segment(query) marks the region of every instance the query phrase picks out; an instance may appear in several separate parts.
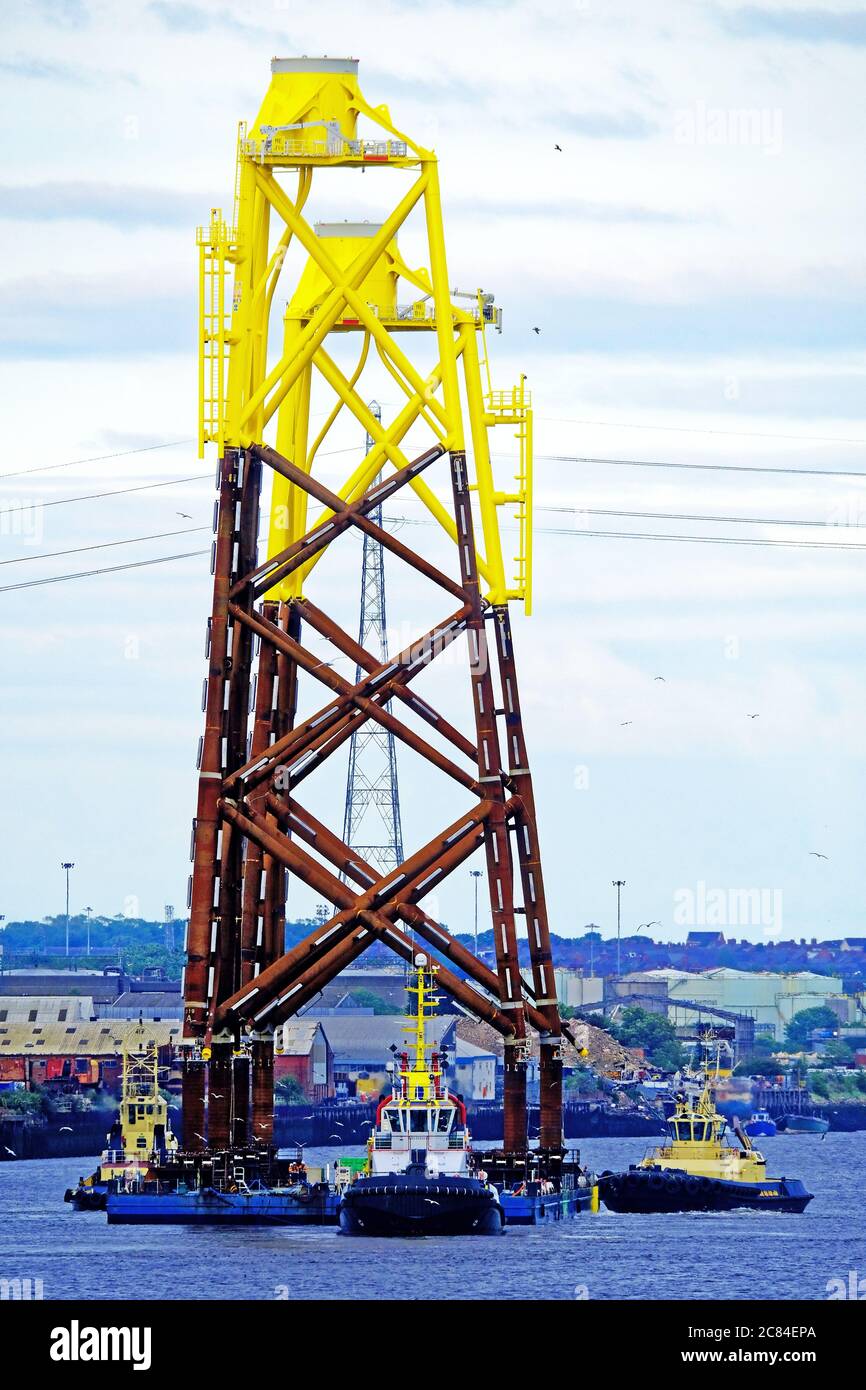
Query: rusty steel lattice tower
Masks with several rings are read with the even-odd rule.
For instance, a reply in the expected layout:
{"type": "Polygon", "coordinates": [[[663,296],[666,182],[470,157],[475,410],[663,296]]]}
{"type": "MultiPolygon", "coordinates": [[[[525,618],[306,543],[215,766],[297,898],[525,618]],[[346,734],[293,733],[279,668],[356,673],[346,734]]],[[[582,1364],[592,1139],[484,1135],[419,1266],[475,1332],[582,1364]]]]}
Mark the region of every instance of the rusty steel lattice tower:
{"type": "MultiPolygon", "coordinates": [[[[403,861],[403,845],[394,732],[372,721],[351,735],[343,829],[343,839],[351,848],[385,874],[403,861]]],[[[360,646],[371,651],[383,666],[389,659],[384,561],[384,548],[370,534],[364,534],[362,539],[361,606],[358,641],[360,646]]],[[[380,529],[383,522],[381,503],[369,516],[380,529]]],[[[381,422],[381,410],[376,402],[368,406],[375,419],[381,422]]],[[[364,674],[361,665],[356,665],[355,682],[360,682],[364,674]]],[[[365,454],[373,448],[375,441],[367,434],[365,454]]]]}
{"type": "Polygon", "coordinates": [[[538,1034],[541,1084],[540,1147],[561,1154],[561,1040],[531,778],[524,739],[509,603],[529,605],[531,577],[531,410],[524,384],[501,392],[491,387],[485,330],[500,323],[491,295],[459,296],[449,288],[436,156],[396,129],[385,106],[371,107],[360,91],[354,59],[274,59],[270,86],[254,125],[240,130],[233,220],[215,210],[200,234],[200,437],[219,454],[213,591],[184,989],[184,1142],[187,1149],[271,1139],[273,1118],[273,1031],[375,941],[411,962],[415,937],[430,945],[442,962],[437,981],[463,1008],[494,1026],[505,1043],[505,1149],[518,1155],[526,1150],[526,1067],[531,1030],[538,1034]],[[412,795],[424,799],[424,776],[446,778],[465,810],[389,870],[374,865],[311,811],[303,798],[305,780],[367,724],[389,733],[416,757],[412,795]],[[442,617],[387,659],[366,647],[315,602],[317,563],[349,530],[361,531],[442,602],[442,617]],[[484,851],[495,948],[495,970],[478,959],[425,910],[424,900],[479,848],[484,851]],[[315,172],[359,170],[399,185],[399,202],[382,222],[311,226],[303,215],[315,172]],[[456,564],[442,568],[380,526],[380,506],[409,487],[450,539],[456,564]],[[415,690],[429,664],[457,644],[466,648],[473,723],[471,734],[459,728],[415,690]],[[318,463],[320,447],[344,407],[370,436],[367,454],[338,487],[324,485],[318,463]],[[333,905],[331,918],[287,952],[283,945],[288,874],[333,905]],[[389,422],[376,419],[357,388],[372,346],[404,403],[389,422]],[[280,351],[268,354],[271,308],[280,273],[300,250],[300,270],[289,292],[280,351]],[[417,208],[430,270],[410,268],[398,251],[397,232],[417,208]],[[488,435],[503,423],[518,441],[508,487],[494,475],[488,435]],[[332,412],[312,442],[310,400],[314,372],[336,397],[332,412]],[[503,506],[517,521],[516,573],[507,577],[499,525],[503,506]],[[355,335],[362,348],[349,377],[328,350],[337,335],[355,335]],[[267,558],[258,558],[259,506],[265,476],[271,484],[267,558]],[[303,639],[307,631],[357,668],[352,681],[303,639]],[[420,335],[439,355],[423,373],[413,359],[420,335]],[[320,685],[325,702],[304,715],[298,693],[320,685]],[[410,458],[403,448],[409,429],[424,430],[428,445],[410,458]],[[520,969],[518,918],[524,927],[530,979],[520,969]],[[287,170],[297,175],[293,194],[276,177],[287,170]],[[409,285],[412,300],[398,303],[398,284],[409,285]],[[275,443],[264,441],[273,420],[275,443]]]}

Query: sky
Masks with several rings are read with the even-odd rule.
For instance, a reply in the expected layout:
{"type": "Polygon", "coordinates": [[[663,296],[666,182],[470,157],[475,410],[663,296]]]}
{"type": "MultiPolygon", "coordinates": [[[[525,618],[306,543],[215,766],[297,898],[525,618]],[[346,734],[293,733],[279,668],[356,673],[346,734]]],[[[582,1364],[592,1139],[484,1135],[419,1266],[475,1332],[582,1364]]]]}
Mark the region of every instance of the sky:
{"type": "MultiPolygon", "coordinates": [[[[552,926],[559,934],[616,929],[614,879],[623,879],[623,930],[647,923],[662,941],[708,925],[754,940],[863,934],[865,556],[857,554],[866,507],[866,458],[862,143],[866,9],[852,6],[624,0],[483,0],[479,3],[214,3],[27,0],[5,14],[0,93],[6,138],[0,175],[0,414],[0,630],[3,767],[1,913],[10,919],[63,912],[63,860],[73,860],[71,909],[154,917],[185,903],[204,659],[213,466],[196,458],[196,226],[231,199],[236,121],[255,117],[274,56],[323,53],[358,56],[364,95],[439,154],[451,282],[495,292],[505,331],[491,343],[495,382],[506,386],[525,370],[535,406],[537,536],[534,616],[514,620],[552,926]],[[51,583],[36,581],[190,552],[186,558],[51,583]]],[[[399,751],[407,851],[463,807],[438,789],[422,795],[413,756],[399,751]]],[[[383,192],[374,177],[316,183],[310,217],[376,217],[383,192]]],[[[321,567],[321,595],[351,628],[356,621],[360,546],[321,567]]],[[[424,625],[425,596],[389,569],[394,640],[424,625]]],[[[430,906],[455,930],[472,929],[469,864],[430,906]]],[[[446,564],[447,544],[401,499],[390,525],[446,564]]],[[[424,688],[466,720],[464,669],[456,657],[424,688]]],[[[333,483],[363,444],[353,423],[339,423],[321,476],[333,483]]],[[[312,804],[340,829],[344,765],[311,790],[312,804]]],[[[368,387],[388,413],[396,387],[373,372],[368,387]]],[[[400,242],[409,263],[425,254],[419,226],[400,242]]],[[[293,884],[288,911],[304,916],[316,899],[293,884]]]]}

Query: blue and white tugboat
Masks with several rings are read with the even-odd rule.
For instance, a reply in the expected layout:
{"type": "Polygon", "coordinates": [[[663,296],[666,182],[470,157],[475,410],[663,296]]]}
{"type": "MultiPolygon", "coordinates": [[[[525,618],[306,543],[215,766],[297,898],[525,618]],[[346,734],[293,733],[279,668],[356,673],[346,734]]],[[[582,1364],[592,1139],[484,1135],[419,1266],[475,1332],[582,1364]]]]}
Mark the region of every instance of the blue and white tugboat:
{"type": "Polygon", "coordinates": [[[342,1194],[339,1212],[340,1229],[346,1234],[374,1236],[500,1234],[505,1223],[497,1189],[473,1159],[464,1103],[445,1088],[443,1077],[446,1060],[442,1053],[428,1049],[424,1027],[436,1008],[435,969],[423,954],[418,954],[408,992],[415,997],[414,1011],[406,1019],[406,1033],[411,1042],[393,1068],[392,1093],[380,1101],[374,1130],[369,1139],[366,1169],[342,1194]]]}
{"type": "Polygon", "coordinates": [[[751,1118],[743,1127],[745,1132],[750,1138],[761,1137],[774,1137],[777,1132],[777,1126],[767,1110],[758,1110],[752,1114],[751,1118]]]}

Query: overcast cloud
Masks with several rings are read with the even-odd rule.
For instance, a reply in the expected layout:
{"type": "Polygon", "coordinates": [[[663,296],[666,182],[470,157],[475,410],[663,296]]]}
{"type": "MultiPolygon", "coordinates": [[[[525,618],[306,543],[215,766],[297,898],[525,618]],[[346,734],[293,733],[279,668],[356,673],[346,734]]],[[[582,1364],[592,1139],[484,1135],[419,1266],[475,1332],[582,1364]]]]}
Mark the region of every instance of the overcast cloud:
{"type": "MultiPolygon", "coordinates": [[[[670,936],[675,892],[696,885],[782,889],[785,936],[861,934],[866,557],[819,544],[863,544],[864,480],[866,469],[862,143],[864,11],[854,6],[578,0],[437,5],[322,0],[318,5],[33,0],[8,11],[0,96],[7,139],[0,183],[4,458],[0,467],[0,586],[209,547],[213,469],[196,459],[196,229],[214,205],[230,206],[237,120],[255,117],[273,54],[349,53],[360,58],[364,94],[440,155],[451,281],[466,291],[483,284],[504,307],[505,334],[492,342],[499,384],[526,370],[534,397],[538,454],[818,470],[798,475],[642,468],[538,459],[536,493],[537,516],[535,617],[516,621],[554,930],[613,924],[611,878],[626,878],[625,925],[659,918],[670,936]],[[643,539],[660,535],[813,542],[811,549],[643,539]],[[172,487],[52,507],[56,500],[195,475],[172,487]],[[189,533],[49,560],[46,553],[187,528],[189,533]],[[20,471],[162,443],[172,447],[22,476],[20,471]],[[763,525],[700,521],[705,516],[767,518],[763,525]],[[834,523],[792,529],[783,520],[834,523]]],[[[74,859],[73,906],[159,915],[165,902],[184,904],[209,582],[206,554],[163,565],[1,593],[6,848],[1,911],[10,917],[62,911],[61,858],[74,859]]],[[[383,185],[373,177],[316,182],[310,217],[378,216],[383,185]]],[[[323,569],[324,595],[352,626],[358,549],[323,569]]],[[[451,803],[409,798],[414,769],[402,752],[406,841],[415,846],[451,803]]],[[[467,929],[471,896],[465,871],[437,905],[452,927],[467,929]]],[[[399,502],[403,536],[440,552],[416,505],[399,502]]],[[[312,795],[338,825],[341,770],[312,795]]],[[[455,668],[431,678],[430,697],[451,701],[455,668]]],[[[399,585],[394,623],[412,617],[413,587],[399,585]]],[[[394,406],[394,383],[372,375],[369,393],[394,406]]],[[[331,448],[357,448],[357,429],[340,424],[331,448]]],[[[409,262],[424,256],[419,228],[402,241],[409,262]]],[[[309,911],[314,900],[298,890],[289,911],[309,911]]],[[[335,479],[348,455],[328,459],[335,479]]]]}

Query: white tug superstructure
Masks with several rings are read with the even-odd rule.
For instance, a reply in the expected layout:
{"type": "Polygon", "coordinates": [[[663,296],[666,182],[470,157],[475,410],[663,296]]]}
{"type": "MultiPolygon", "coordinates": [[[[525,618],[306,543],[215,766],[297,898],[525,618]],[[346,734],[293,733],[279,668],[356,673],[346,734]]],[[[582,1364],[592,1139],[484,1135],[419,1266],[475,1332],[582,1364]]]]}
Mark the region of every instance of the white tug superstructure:
{"type": "Polygon", "coordinates": [[[368,1141],[366,1171],[342,1191],[339,1212],[340,1230],[347,1234],[367,1236],[390,1235],[502,1234],[504,1217],[498,1191],[483,1171],[474,1169],[464,1103],[449,1092],[443,1080],[447,1060],[442,1051],[427,1047],[426,1025],[439,1000],[435,988],[435,967],[420,953],[406,987],[415,1004],[406,1019],[407,1046],[388,1067],[392,1077],[391,1094],[383,1097],[378,1106],[376,1126],[368,1141]]]}
{"type": "Polygon", "coordinates": [[[368,1140],[368,1173],[374,1175],[404,1172],[410,1164],[423,1166],[428,1176],[469,1176],[473,1173],[470,1141],[464,1102],[448,1091],[444,1081],[447,1058],[443,1051],[427,1048],[426,1023],[434,1014],[440,997],[435,991],[435,968],[420,954],[416,959],[412,982],[407,983],[407,991],[415,1000],[414,1010],[406,1016],[405,1040],[408,1045],[388,1067],[393,1079],[391,1096],[382,1098],[378,1106],[375,1129],[368,1140]]]}

